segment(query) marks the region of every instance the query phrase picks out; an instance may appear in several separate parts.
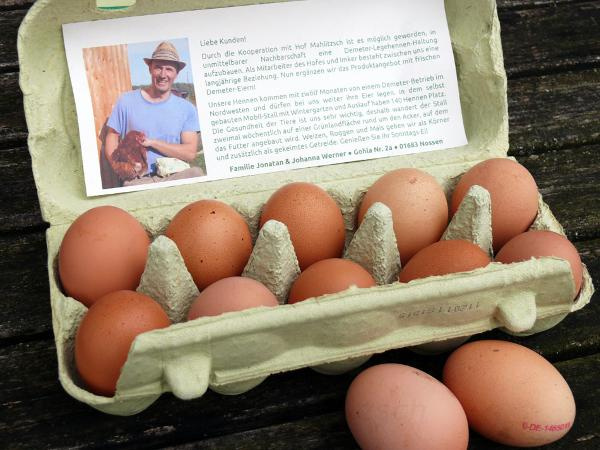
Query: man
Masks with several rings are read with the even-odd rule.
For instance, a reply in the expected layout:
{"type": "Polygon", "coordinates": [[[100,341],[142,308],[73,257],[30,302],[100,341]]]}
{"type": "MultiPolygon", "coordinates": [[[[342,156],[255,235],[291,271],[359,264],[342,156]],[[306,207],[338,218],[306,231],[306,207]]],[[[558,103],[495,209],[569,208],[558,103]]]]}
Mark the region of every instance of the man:
{"type": "Polygon", "coordinates": [[[107,159],[111,162],[111,156],[118,146],[120,141],[131,131],[142,131],[146,137],[141,143],[147,150],[147,171],[139,178],[124,181],[122,185],[127,186],[194,177],[205,175],[199,167],[192,167],[165,177],[156,176],[156,158],[171,157],[187,162],[193,161],[196,156],[200,129],[197,111],[194,104],[172,93],[172,86],[180,71],[185,67],[186,63],[180,60],[177,50],[170,42],[162,42],[156,48],[150,58],[143,58],[149,69],[151,83],[148,88],[131,91],[122,95],[117,102],[107,122],[108,130],[105,141],[105,151],[107,159]]]}

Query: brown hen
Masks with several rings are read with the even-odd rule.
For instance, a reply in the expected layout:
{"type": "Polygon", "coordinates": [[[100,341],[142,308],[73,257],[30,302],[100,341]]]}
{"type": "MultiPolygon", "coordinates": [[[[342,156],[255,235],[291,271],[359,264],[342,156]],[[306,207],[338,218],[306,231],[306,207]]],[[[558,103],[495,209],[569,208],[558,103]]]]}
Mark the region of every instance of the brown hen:
{"type": "Polygon", "coordinates": [[[145,139],[145,133],[138,131],[129,131],[112,154],[109,160],[113,170],[122,181],[128,181],[140,177],[146,173],[148,167],[147,160],[147,149],[141,144],[145,139]]]}

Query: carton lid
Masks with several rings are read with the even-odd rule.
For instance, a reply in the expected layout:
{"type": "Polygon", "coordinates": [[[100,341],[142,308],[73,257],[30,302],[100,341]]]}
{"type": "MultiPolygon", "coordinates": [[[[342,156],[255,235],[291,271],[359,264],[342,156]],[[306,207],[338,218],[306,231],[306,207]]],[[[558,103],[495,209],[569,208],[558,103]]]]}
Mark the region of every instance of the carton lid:
{"type": "Polygon", "coordinates": [[[83,0],[75,4],[69,0],[40,0],[34,4],[19,30],[18,45],[20,68],[20,83],[24,96],[24,105],[29,132],[29,149],[43,218],[52,225],[68,224],[83,212],[93,207],[109,204],[126,209],[138,217],[161,216],[167,207],[175,210],[200,198],[217,198],[230,203],[243,195],[271,192],[287,182],[303,180],[327,186],[349,180],[378,175],[397,167],[418,167],[426,170],[442,166],[466,166],[488,158],[505,156],[508,149],[508,120],[505,73],[503,63],[499,24],[494,0],[446,0],[445,4],[457,70],[462,110],[468,144],[460,148],[282,172],[179,186],[155,190],[88,198],[85,193],[77,120],[62,36],[62,24],[66,23],[217,7],[224,7],[271,2],[271,0],[217,0],[200,3],[194,0],[174,0],[167,2],[140,0],[128,9],[111,11],[98,10],[95,0],[83,0]]]}

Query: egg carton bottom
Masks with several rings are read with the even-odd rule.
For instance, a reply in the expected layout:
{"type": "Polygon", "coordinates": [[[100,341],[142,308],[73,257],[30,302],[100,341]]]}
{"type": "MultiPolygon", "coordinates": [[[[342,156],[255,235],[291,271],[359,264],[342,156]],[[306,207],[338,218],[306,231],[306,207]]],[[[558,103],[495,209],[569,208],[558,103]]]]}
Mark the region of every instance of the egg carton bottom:
{"type": "MultiPolygon", "coordinates": [[[[330,374],[340,373],[362,364],[373,354],[392,349],[457,339],[500,327],[511,333],[531,334],[552,327],[570,312],[585,306],[593,292],[593,285],[585,266],[583,288],[573,303],[574,286],[569,264],[559,258],[543,258],[505,265],[497,263],[469,272],[417,280],[407,284],[393,283],[366,289],[352,288],[346,291],[275,308],[258,308],[175,324],[166,329],[144,333],[135,339],[120,377],[114,398],[102,397],[88,392],[78,375],[74,363],[74,336],[87,307],[61,293],[57,275],[56,254],[65,231],[55,227],[48,230],[53,320],[59,364],[59,378],[66,391],[75,398],[106,413],[121,415],[134,414],[148,407],[164,392],[171,392],[182,400],[201,397],[208,388],[223,394],[238,394],[256,386],[271,374],[308,367],[330,374]]],[[[541,199],[539,213],[531,228],[562,232],[561,227],[541,199]]]]}
{"type": "MultiPolygon", "coordinates": [[[[330,371],[342,370],[375,353],[400,347],[459,338],[500,326],[518,332],[546,327],[588,302],[593,288],[588,273],[584,270],[584,285],[575,304],[572,300],[573,284],[567,262],[549,258],[502,266],[497,264],[469,273],[350,291],[297,304],[227,314],[217,318],[205,318],[140,335],[134,342],[113,398],[95,396],[84,389],[73,364],[73,338],[86,307],[61,293],[54,262],[65,231],[78,215],[93,207],[109,204],[130,211],[154,237],[160,235],[176,212],[190,202],[204,198],[220,199],[237,209],[245,218],[257,240],[261,206],[276,188],[294,181],[313,182],[328,190],[341,208],[350,240],[361,196],[376,179],[393,168],[412,167],[428,171],[450,193],[459,175],[480,161],[494,157],[505,157],[508,149],[508,111],[499,22],[494,0],[445,0],[445,6],[456,65],[462,112],[468,144],[463,147],[394,157],[176,187],[161,190],[91,198],[85,196],[77,120],[61,30],[63,23],[196,9],[266,3],[262,0],[173,0],[169,2],[138,0],[130,10],[115,12],[97,11],[94,0],[38,0],[21,24],[18,43],[21,87],[29,132],[29,150],[43,218],[51,225],[47,233],[51,306],[61,382],[71,396],[105,412],[122,415],[133,414],[149,406],[163,392],[170,391],[184,400],[202,395],[207,388],[229,393],[247,389],[271,374],[312,365],[330,371]]],[[[545,206],[534,225],[560,231],[560,227],[545,206]]]]}

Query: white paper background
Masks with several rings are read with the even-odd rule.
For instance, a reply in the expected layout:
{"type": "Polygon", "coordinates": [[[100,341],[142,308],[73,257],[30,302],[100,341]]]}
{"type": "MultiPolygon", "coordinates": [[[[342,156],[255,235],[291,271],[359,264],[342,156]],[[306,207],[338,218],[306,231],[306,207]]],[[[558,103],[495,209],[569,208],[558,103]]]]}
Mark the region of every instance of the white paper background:
{"type": "MultiPolygon", "coordinates": [[[[87,194],[92,195],[151,188],[282,170],[456,147],[466,144],[453,57],[442,0],[416,2],[408,0],[375,0],[367,3],[357,0],[307,0],[302,1],[136,17],[65,25],[64,30],[65,45],[78,114],[87,194]],[[82,54],[84,48],[169,39],[188,38],[208,177],[102,191],[96,143],[92,104],[82,54]],[[401,118],[402,113],[379,114],[376,123],[351,127],[352,137],[363,141],[324,146],[319,142],[336,140],[326,132],[330,139],[307,140],[306,133],[295,133],[308,148],[291,152],[217,161],[217,154],[236,157],[235,150],[215,151],[215,128],[221,128],[220,136],[237,133],[227,132],[225,126],[213,126],[209,104],[253,97],[258,98],[317,90],[372,85],[433,75],[443,76],[443,95],[446,123],[427,126],[428,132],[416,137],[412,136],[392,137],[392,132],[385,129],[391,123],[412,122],[401,118]],[[307,44],[306,60],[327,59],[360,55],[364,57],[377,52],[344,53],[346,48],[367,47],[376,43],[334,47],[332,55],[324,56],[318,52],[332,50],[327,48],[310,48],[310,42],[345,40],[386,35],[395,36],[417,31],[425,32],[427,39],[433,29],[439,58],[432,62],[403,64],[388,68],[365,70],[352,69],[324,74],[256,82],[253,91],[207,95],[206,79],[202,63],[219,59],[202,59],[203,55],[231,50],[239,61],[238,50],[307,44]],[[245,42],[237,44],[201,45],[222,39],[245,38],[245,42]],[[296,164],[291,163],[296,158],[320,157],[320,159],[296,164]],[[371,132],[370,125],[385,127],[384,132],[371,132]],[[325,153],[345,156],[324,160],[321,156],[325,153]],[[277,166],[269,166],[274,161],[283,163],[277,166]]],[[[273,129],[289,130],[293,125],[288,120],[299,120],[300,114],[256,121],[262,125],[275,122],[273,129]]],[[[269,146],[254,146],[250,140],[229,141],[243,145],[255,152],[268,150],[269,146]]],[[[386,97],[397,105],[407,105],[396,88],[396,98],[386,97]]],[[[261,56],[248,56],[246,67],[256,65],[261,56]]],[[[321,106],[327,95],[316,95],[305,100],[318,100],[321,106]]],[[[423,92],[413,95],[429,95],[425,89],[432,83],[419,84],[423,92]]],[[[348,102],[343,94],[338,106],[348,102]]],[[[271,151],[286,146],[281,144],[272,146],[271,151]]],[[[376,92],[371,90],[372,99],[377,99],[376,92]]],[[[359,90],[352,93],[362,96],[363,92],[359,90]]],[[[309,130],[314,135],[320,130],[309,130]]]]}

